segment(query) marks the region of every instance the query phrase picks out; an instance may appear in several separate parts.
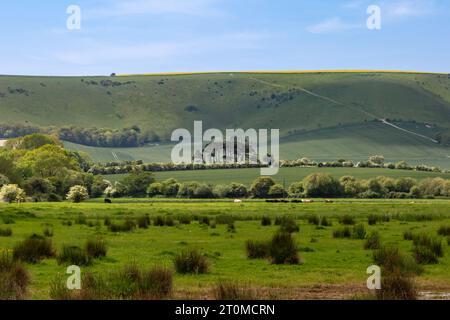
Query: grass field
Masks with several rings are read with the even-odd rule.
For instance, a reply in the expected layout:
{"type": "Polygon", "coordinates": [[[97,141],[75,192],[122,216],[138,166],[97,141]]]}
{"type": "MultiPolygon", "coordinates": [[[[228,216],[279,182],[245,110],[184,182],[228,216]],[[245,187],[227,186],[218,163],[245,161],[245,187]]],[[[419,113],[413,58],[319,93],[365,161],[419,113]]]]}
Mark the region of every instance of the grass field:
{"type": "MultiPolygon", "coordinates": [[[[395,244],[406,253],[411,253],[412,243],[403,239],[403,232],[408,230],[435,234],[440,226],[450,224],[450,202],[446,200],[421,200],[413,202],[397,200],[381,201],[366,200],[362,201],[342,200],[327,204],[320,202],[308,204],[269,204],[262,202],[247,202],[236,204],[230,202],[184,201],[128,202],[124,198],[122,203],[109,205],[93,202],[80,204],[60,203],[55,204],[43,203],[38,204],[0,205],[0,218],[11,217],[15,223],[7,225],[0,223],[0,228],[11,227],[14,236],[0,238],[0,250],[9,250],[19,241],[33,233],[41,233],[46,226],[55,231],[52,240],[58,250],[64,244],[81,245],[91,236],[100,236],[107,240],[109,249],[107,257],[95,261],[93,266],[83,268],[82,272],[91,271],[99,274],[115,270],[132,261],[145,266],[164,264],[172,269],[172,257],[185,248],[197,248],[208,257],[211,264],[211,272],[204,275],[176,275],[174,279],[174,298],[212,298],[212,288],[219,279],[232,279],[260,289],[266,297],[279,298],[349,298],[356,294],[366,293],[366,268],[372,264],[372,252],[363,249],[363,240],[337,239],[332,238],[332,231],[341,226],[337,219],[344,214],[352,214],[359,223],[364,223],[368,231],[379,230],[383,243],[395,244]],[[271,265],[267,260],[248,260],[245,255],[245,242],[250,239],[269,239],[278,227],[262,227],[259,219],[265,214],[273,218],[280,215],[293,215],[300,226],[300,232],[295,234],[303,264],[299,265],[271,265]],[[226,225],[218,225],[215,230],[194,221],[188,225],[177,225],[173,227],[161,227],[151,226],[148,230],[140,229],[125,233],[111,233],[103,224],[103,219],[108,216],[114,221],[137,217],[148,213],[152,219],[157,215],[172,216],[176,219],[179,214],[193,216],[209,216],[212,220],[223,214],[233,215],[236,220],[236,233],[228,233],[226,225]],[[332,227],[319,228],[307,222],[306,217],[311,214],[329,217],[333,223],[332,227]],[[96,228],[78,224],[63,227],[62,222],[70,219],[73,223],[81,212],[89,221],[101,223],[96,228]],[[368,227],[367,214],[387,214],[391,216],[391,221],[368,227]]],[[[50,285],[57,275],[65,275],[65,266],[58,265],[54,259],[47,259],[35,265],[26,265],[32,274],[31,299],[48,299],[50,285]]],[[[438,264],[426,265],[424,274],[417,279],[421,291],[450,292],[450,247],[445,245],[445,255],[438,264]]]]}
{"type": "MultiPolygon", "coordinates": [[[[355,161],[367,160],[370,155],[379,154],[384,155],[387,161],[396,162],[404,160],[413,165],[424,164],[450,169],[450,148],[441,146],[428,140],[400,131],[380,123],[365,123],[367,124],[344,126],[316,130],[309,132],[296,134],[281,140],[280,149],[280,158],[290,160],[305,157],[319,161],[332,161],[343,158],[355,161]]],[[[104,148],[88,147],[72,143],[66,142],[65,147],[71,150],[80,150],[88,153],[93,161],[100,162],[135,160],[142,160],[146,162],[170,162],[171,151],[174,145],[170,144],[164,144],[146,147],[134,148],[104,148]]],[[[419,124],[399,124],[407,129],[433,137],[437,129],[431,129],[419,124]]]]}
{"type": "MultiPolygon", "coordinates": [[[[328,173],[337,178],[348,175],[353,176],[359,179],[368,179],[383,176],[395,178],[410,177],[419,180],[427,178],[441,177],[445,179],[450,179],[450,174],[426,172],[401,170],[396,170],[372,168],[327,168],[305,167],[298,167],[294,168],[281,168],[278,174],[272,177],[276,182],[289,186],[289,184],[302,180],[310,174],[318,172],[323,173],[328,173]]],[[[179,181],[197,181],[212,184],[228,184],[232,182],[237,182],[249,185],[260,175],[260,169],[221,169],[219,170],[203,170],[181,171],[159,172],[154,173],[156,180],[163,180],[173,178],[179,181]]],[[[124,178],[127,174],[118,174],[116,175],[104,175],[106,179],[112,182],[118,181],[124,178]]]]}

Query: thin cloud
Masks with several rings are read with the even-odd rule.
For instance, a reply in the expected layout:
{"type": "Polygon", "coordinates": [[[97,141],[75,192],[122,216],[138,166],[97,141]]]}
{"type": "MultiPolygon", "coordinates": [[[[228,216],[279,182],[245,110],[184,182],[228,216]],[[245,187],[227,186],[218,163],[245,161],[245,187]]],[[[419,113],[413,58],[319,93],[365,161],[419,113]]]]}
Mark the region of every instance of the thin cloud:
{"type": "Polygon", "coordinates": [[[411,0],[407,1],[389,1],[383,2],[381,6],[383,10],[389,18],[400,18],[419,17],[426,16],[434,14],[438,11],[437,8],[436,2],[432,0],[411,0]]]}
{"type": "Polygon", "coordinates": [[[311,33],[317,34],[321,34],[336,33],[353,29],[359,28],[362,26],[358,24],[349,23],[344,21],[340,18],[339,17],[335,17],[330,19],[329,19],[314,25],[307,27],[307,31],[311,33]]]}

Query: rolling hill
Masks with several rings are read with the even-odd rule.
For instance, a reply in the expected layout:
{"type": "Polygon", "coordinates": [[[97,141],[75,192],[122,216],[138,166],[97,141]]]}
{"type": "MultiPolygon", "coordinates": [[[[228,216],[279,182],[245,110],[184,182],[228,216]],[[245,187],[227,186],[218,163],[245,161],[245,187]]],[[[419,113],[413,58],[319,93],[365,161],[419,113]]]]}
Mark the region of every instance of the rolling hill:
{"type": "MultiPolygon", "coordinates": [[[[133,76],[99,77],[28,77],[0,76],[0,100],[1,124],[25,124],[41,126],[51,126],[74,125],[85,128],[95,127],[100,128],[118,129],[136,125],[145,130],[151,130],[166,141],[175,128],[192,128],[193,120],[203,120],[205,128],[279,128],[282,136],[281,157],[287,159],[306,156],[316,160],[333,160],[339,158],[346,158],[354,160],[366,159],[368,155],[383,154],[390,161],[406,160],[412,164],[423,163],[450,168],[450,148],[442,146],[433,141],[435,134],[445,128],[450,128],[450,78],[444,74],[377,72],[360,71],[356,72],[215,73],[195,74],[164,74],[133,76]],[[385,124],[380,119],[387,119],[385,124]]],[[[167,161],[172,147],[166,143],[140,148],[94,148],[68,143],[68,148],[85,150],[97,161],[141,159],[145,161],[167,161]]]]}

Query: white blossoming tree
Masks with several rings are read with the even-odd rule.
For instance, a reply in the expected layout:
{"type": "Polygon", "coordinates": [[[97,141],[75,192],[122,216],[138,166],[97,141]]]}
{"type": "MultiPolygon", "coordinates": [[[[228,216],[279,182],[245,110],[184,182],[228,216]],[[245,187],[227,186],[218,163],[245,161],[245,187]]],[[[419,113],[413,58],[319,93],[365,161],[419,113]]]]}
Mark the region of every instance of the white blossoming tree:
{"type": "Polygon", "coordinates": [[[89,195],[87,189],[83,186],[77,185],[72,187],[71,186],[70,190],[67,195],[67,199],[75,203],[79,203],[89,198],[89,195]]]}
{"type": "Polygon", "coordinates": [[[3,185],[0,190],[0,200],[10,203],[17,202],[25,202],[26,198],[26,195],[24,191],[16,185],[14,184],[6,184],[8,185],[3,185]]]}

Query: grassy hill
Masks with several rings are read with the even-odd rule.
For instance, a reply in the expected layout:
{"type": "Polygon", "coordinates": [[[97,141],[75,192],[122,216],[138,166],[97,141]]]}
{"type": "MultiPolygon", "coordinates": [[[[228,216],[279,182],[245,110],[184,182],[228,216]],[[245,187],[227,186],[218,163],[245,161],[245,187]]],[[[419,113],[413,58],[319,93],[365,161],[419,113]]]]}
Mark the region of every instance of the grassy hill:
{"type": "MultiPolygon", "coordinates": [[[[2,123],[24,123],[42,126],[74,125],[84,127],[122,128],[137,125],[144,129],[154,130],[162,139],[168,139],[174,128],[191,128],[194,120],[203,120],[205,128],[280,128],[284,142],[282,146],[282,158],[291,159],[301,155],[320,160],[329,160],[339,158],[362,159],[371,154],[380,153],[393,160],[405,160],[415,163],[435,164],[448,168],[450,150],[427,140],[381,123],[373,123],[373,119],[386,119],[397,120],[396,125],[430,137],[443,128],[450,128],[450,78],[443,74],[397,73],[369,72],[273,73],[233,73],[124,76],[116,77],[22,77],[0,76],[0,110],[2,123]]],[[[170,153],[169,145],[130,149],[86,148],[68,143],[71,148],[87,150],[95,160],[105,161],[117,158],[123,160],[140,159],[148,161],[165,161],[170,153]]]]}

